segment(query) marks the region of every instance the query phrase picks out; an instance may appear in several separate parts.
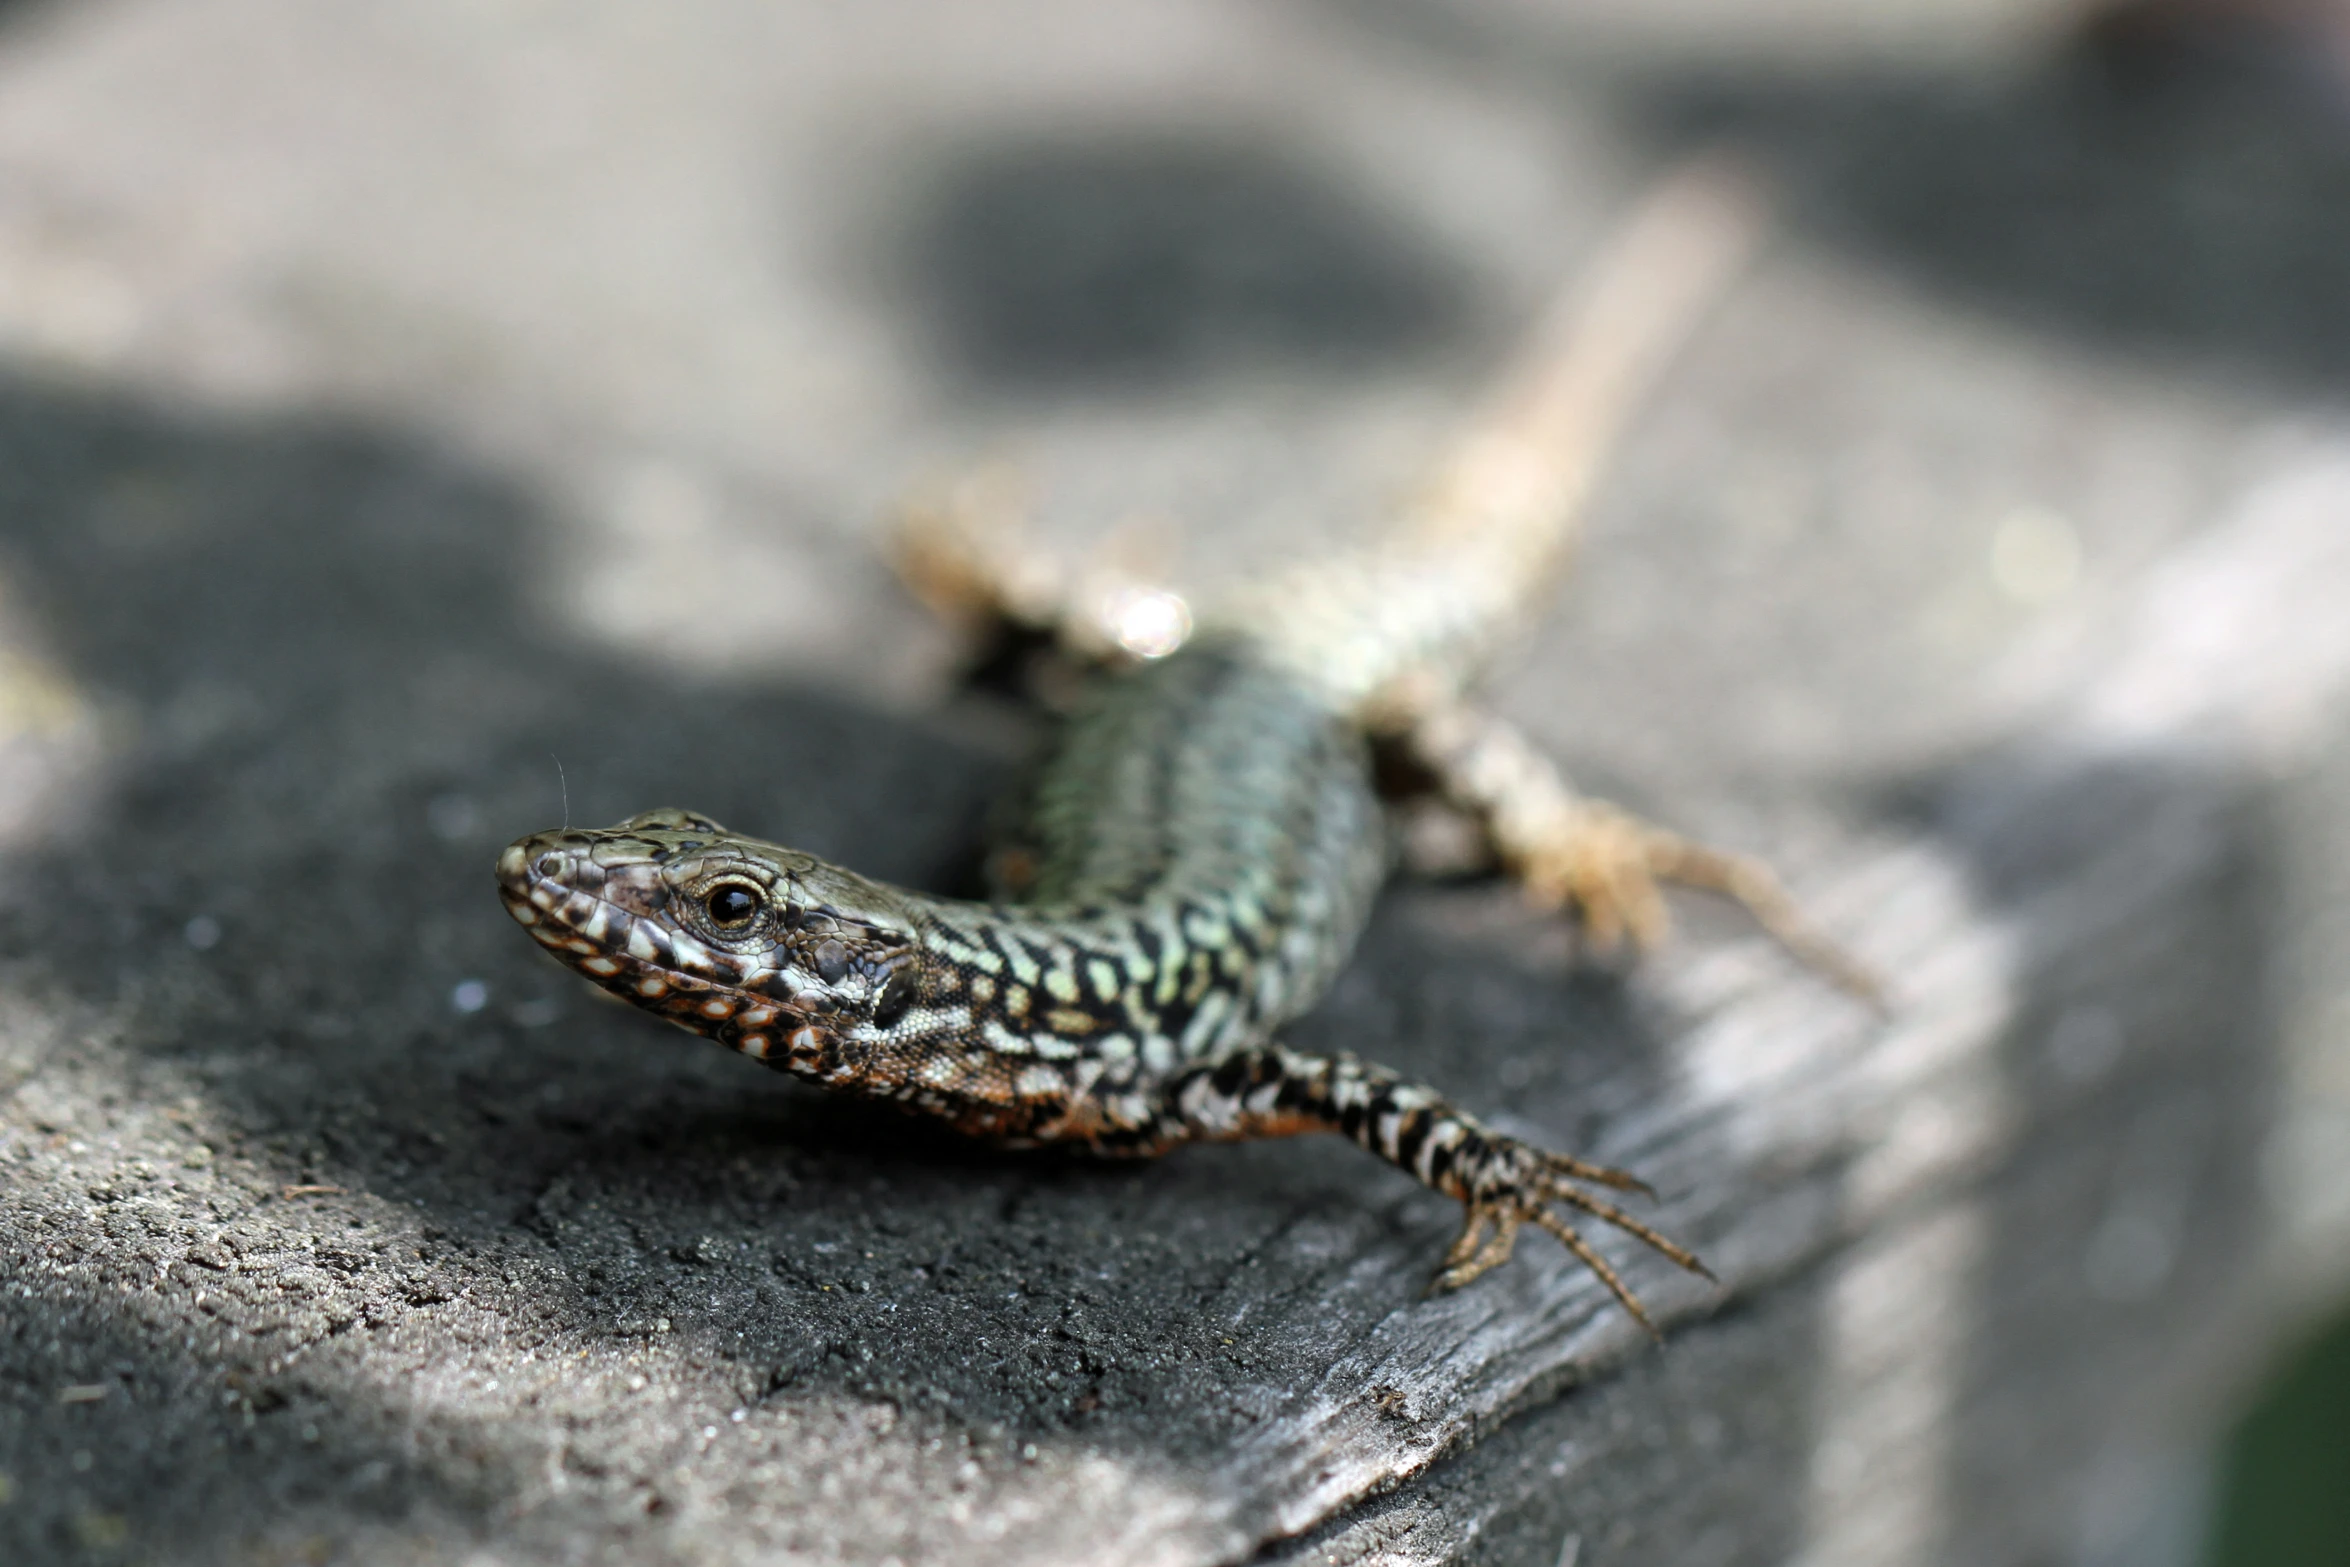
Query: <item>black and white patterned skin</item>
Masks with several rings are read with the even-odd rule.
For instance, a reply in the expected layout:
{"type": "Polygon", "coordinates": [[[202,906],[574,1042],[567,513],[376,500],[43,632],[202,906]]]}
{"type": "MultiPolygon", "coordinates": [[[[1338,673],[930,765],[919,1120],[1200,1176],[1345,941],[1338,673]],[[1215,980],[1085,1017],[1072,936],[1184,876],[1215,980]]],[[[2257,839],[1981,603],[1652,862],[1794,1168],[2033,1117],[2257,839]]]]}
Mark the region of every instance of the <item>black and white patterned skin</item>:
{"type": "MultiPolygon", "coordinates": [[[[1595,1217],[1701,1274],[1698,1260],[1600,1195],[1640,1187],[1630,1176],[1502,1136],[1438,1094],[1361,1060],[1288,1050],[1279,1030],[1320,998],[1355,944],[1390,858],[1366,737],[1397,739],[1482,821],[1500,861],[1541,900],[1575,910],[1592,930],[1652,938],[1663,925],[1658,879],[1684,880],[1735,896],[1791,947],[1851,981],[1866,978],[1800,921],[1768,872],[1582,799],[1520,736],[1466,702],[1475,677],[1540,609],[1609,434],[1753,246],[1761,217],[1720,173],[1698,167],[1661,185],[1601,265],[1571,290],[1557,324],[1396,525],[1359,545],[1264,577],[1208,615],[1190,644],[1095,685],[1035,775],[1016,828],[994,856],[995,898],[971,903],[899,889],[675,809],[650,812],[605,830],[538,833],[507,848],[497,870],[508,909],[549,952],[617,995],[758,1059],[834,1089],[893,1102],[989,1139],[1146,1156],[1189,1142],[1335,1131],[1465,1205],[1465,1224],[1434,1282],[1456,1288],[1505,1260],[1526,1223],[1553,1233],[1646,1325],[1641,1306],[1566,1215],[1595,1217]]],[[[945,607],[1039,624],[1023,575],[1001,570],[952,518],[903,560],[909,582],[945,607]]]]}
{"type": "Polygon", "coordinates": [[[1073,1142],[1106,1154],[1154,1154],[1186,1142],[1336,1130],[1469,1207],[1469,1224],[1437,1283],[1457,1286],[1504,1258],[1518,1225],[1530,1221],[1556,1232],[1637,1312],[1614,1273],[1553,1210],[1561,1202],[1624,1227],[1690,1268],[1695,1259],[1575,1183],[1632,1187],[1628,1176],[1533,1149],[1492,1131],[1439,1095],[1351,1057],[1310,1057],[1279,1046],[1276,1031],[1319,999],[1356,941],[1389,858],[1363,736],[1319,697],[1238,640],[1213,640],[1099,684],[1035,775],[1022,822],[996,864],[1020,870],[994,901],[968,902],[897,889],[677,809],[650,812],[608,829],[541,833],[510,846],[498,868],[507,907],[550,952],[605,988],[682,1026],[815,1082],[942,1117],[967,1132],[1011,1143],[1073,1142]]]}

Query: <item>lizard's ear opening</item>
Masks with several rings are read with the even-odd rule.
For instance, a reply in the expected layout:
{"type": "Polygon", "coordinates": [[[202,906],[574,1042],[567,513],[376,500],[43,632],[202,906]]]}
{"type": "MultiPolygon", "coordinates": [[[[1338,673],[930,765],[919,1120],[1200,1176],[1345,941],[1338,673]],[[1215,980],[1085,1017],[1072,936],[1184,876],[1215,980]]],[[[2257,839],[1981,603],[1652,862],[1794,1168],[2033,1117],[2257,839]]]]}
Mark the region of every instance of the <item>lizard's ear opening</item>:
{"type": "Polygon", "coordinates": [[[895,967],[884,981],[877,994],[872,1015],[873,1024],[885,1030],[894,1028],[925,995],[927,977],[918,957],[909,957],[895,967]]]}
{"type": "Polygon", "coordinates": [[[638,814],[619,824],[615,831],[673,830],[702,832],[714,835],[724,834],[728,830],[705,815],[673,807],[661,807],[638,814]]]}

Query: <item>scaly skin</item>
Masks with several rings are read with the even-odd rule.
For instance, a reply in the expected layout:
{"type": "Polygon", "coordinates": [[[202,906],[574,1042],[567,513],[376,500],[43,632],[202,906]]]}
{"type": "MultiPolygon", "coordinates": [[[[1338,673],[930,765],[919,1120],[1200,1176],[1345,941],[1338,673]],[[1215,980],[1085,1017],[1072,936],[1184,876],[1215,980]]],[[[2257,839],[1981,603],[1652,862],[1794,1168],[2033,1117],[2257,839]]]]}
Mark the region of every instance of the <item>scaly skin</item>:
{"type": "MultiPolygon", "coordinates": [[[[606,830],[537,833],[507,848],[497,870],[508,909],[548,951],[619,997],[822,1086],[892,1102],[994,1140],[1150,1156],[1187,1142],[1336,1131],[1465,1205],[1465,1226],[1433,1284],[1455,1288],[1505,1260],[1526,1222],[1557,1236],[1644,1326],[1650,1320],[1614,1271],[1558,1210],[1580,1210],[1702,1274],[1698,1259],[1589,1189],[1643,1190],[1633,1177],[1501,1136],[1435,1092],[1348,1056],[1310,1057],[1281,1047],[1276,1031],[1319,999],[1356,941],[1387,863],[1383,818],[1371,786],[1365,734],[1401,736],[1453,776],[1454,794],[1486,812],[1505,860],[1540,890],[1547,876],[1596,928],[1654,925],[1652,875],[1704,872],[1771,922],[1775,882],[1577,800],[1554,775],[1451,716],[1496,645],[1528,620],[1558,560],[1608,432],[1731,267],[1754,227],[1734,193],[1706,172],[1672,183],[1636,223],[1569,320],[1565,351],[1541,354],[1443,468],[1426,500],[1383,538],[1268,581],[1225,607],[1188,648],[1098,685],[1038,773],[1019,833],[995,858],[997,899],[970,903],[897,889],[679,810],[652,811],[606,830]]],[[[986,557],[950,535],[918,574],[985,612],[1017,608],[986,557]]]]}
{"type": "Polygon", "coordinates": [[[1622,1227],[1694,1271],[1697,1259],[1575,1183],[1636,1189],[1629,1175],[1541,1151],[1494,1132],[1432,1091],[1349,1057],[1307,1057],[1274,1044],[1275,1030],[1318,1000],[1358,936],[1387,859],[1363,741],[1351,724],[1241,641],[1202,644],[1100,686],[1039,773],[1018,852],[1029,873],[1017,899],[975,903],[899,890],[676,809],[648,812],[610,829],[543,832],[509,846],[497,868],[509,911],[553,954],[605,988],[673,1022],[817,1083],[938,1116],[970,1134],[1015,1144],[1074,1143],[1103,1154],[1154,1155],[1185,1142],[1337,1131],[1468,1207],[1468,1224],[1436,1285],[1455,1288],[1505,1258],[1518,1225],[1530,1221],[1559,1235],[1645,1325],[1647,1317],[1610,1267],[1550,1206],[1560,1202],[1622,1227]]]}

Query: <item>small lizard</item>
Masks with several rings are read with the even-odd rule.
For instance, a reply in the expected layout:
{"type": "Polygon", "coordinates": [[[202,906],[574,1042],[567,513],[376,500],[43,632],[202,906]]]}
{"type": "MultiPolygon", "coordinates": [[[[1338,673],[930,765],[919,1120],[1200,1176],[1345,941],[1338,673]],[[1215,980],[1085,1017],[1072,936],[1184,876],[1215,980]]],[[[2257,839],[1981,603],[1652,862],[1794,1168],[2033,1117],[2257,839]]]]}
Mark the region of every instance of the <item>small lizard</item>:
{"type": "Polygon", "coordinates": [[[897,1103],[1006,1145],[1071,1144],[1105,1155],[1154,1155],[1185,1143],[1335,1130],[1465,1206],[1465,1223],[1430,1288],[1455,1289],[1504,1261],[1527,1223],[1552,1233],[1653,1333],[1643,1305],[1567,1214],[1611,1224],[1708,1279],[1699,1258],[1602,1195],[1648,1189],[1632,1175],[1502,1135],[1431,1089],[1349,1055],[1308,1056],[1278,1042],[1278,1029],[1317,1002],[1350,952],[1390,863],[1387,825],[1371,779],[1370,742],[1398,745],[1483,822],[1498,857],[1543,904],[1573,909],[1597,943],[1654,942],[1665,927],[1659,879],[1699,884],[1741,900],[1772,933],[1858,991],[1868,977],[1808,928],[1761,865],[1691,843],[1575,793],[1523,736],[1466,700],[1472,678],[1537,605],[1565,550],[1598,461],[1635,399],[1750,250],[1762,224],[1747,187],[1716,166],[1668,178],[1573,297],[1489,418],[1470,429],[1422,503],[1378,541],[1249,590],[1182,639],[1188,608],[1161,595],[1154,614],[1057,600],[988,536],[976,508],[947,506],[917,519],[905,574],[935,604],[1039,624],[1155,655],[1092,684],[1037,774],[1013,851],[994,856],[995,898],[970,902],[899,889],[675,808],[650,811],[607,829],[536,833],[506,848],[496,868],[506,907],[549,952],[620,998],[825,1087],[897,1103]]]}

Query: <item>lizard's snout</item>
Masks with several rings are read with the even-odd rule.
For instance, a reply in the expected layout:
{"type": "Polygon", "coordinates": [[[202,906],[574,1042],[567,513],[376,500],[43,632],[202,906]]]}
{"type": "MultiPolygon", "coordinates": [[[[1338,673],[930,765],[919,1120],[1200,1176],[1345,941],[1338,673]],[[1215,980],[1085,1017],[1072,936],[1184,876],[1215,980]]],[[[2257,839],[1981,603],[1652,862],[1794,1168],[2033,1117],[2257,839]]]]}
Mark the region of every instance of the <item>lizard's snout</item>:
{"type": "MultiPolygon", "coordinates": [[[[496,872],[501,889],[511,895],[527,895],[535,863],[547,859],[546,855],[535,851],[536,839],[523,839],[510,845],[500,854],[496,872]]],[[[560,874],[560,863],[545,866],[545,873],[552,879],[560,874]]]]}
{"type": "MultiPolygon", "coordinates": [[[[674,921],[666,872],[674,867],[678,845],[708,831],[697,819],[694,825],[639,830],[636,820],[611,829],[550,831],[518,839],[500,853],[495,870],[507,911],[549,954],[607,991],[696,1032],[709,1035],[762,1059],[777,1039],[765,1029],[786,1012],[778,999],[751,992],[764,957],[718,951],[674,921]]],[[[738,876],[728,887],[747,884],[738,876]]]]}
{"type": "Polygon", "coordinates": [[[621,828],[550,830],[516,840],[501,853],[495,869],[503,900],[514,918],[526,926],[556,925],[582,936],[600,950],[624,946],[631,921],[663,918],[671,897],[664,868],[675,846],[630,831],[625,823],[621,828]]]}
{"type": "Polygon", "coordinates": [[[576,833],[560,832],[529,835],[512,843],[501,853],[496,870],[501,888],[510,899],[533,901],[534,892],[541,896],[555,890],[576,888],[588,863],[585,837],[576,833]]]}

